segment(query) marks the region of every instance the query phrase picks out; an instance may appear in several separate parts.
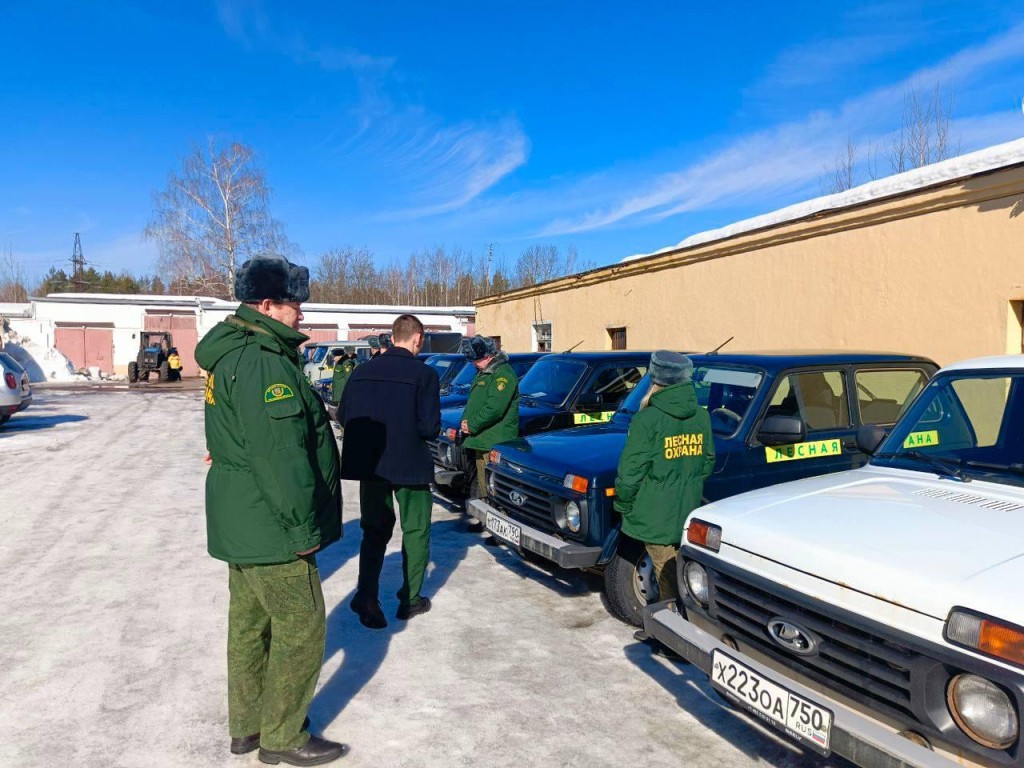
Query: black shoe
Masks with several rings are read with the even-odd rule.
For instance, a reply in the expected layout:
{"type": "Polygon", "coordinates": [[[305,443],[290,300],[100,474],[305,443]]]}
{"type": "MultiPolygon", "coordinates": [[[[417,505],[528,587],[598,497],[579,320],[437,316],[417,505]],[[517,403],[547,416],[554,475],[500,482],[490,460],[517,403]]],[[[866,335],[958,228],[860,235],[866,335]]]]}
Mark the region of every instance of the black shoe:
{"type": "Polygon", "coordinates": [[[466,523],[466,532],[477,533],[484,531],[484,524],[474,519],[466,523]]]}
{"type": "Polygon", "coordinates": [[[363,626],[373,629],[382,629],[387,627],[388,623],[384,615],[379,602],[376,598],[361,592],[357,592],[350,604],[351,610],[359,615],[360,622],[363,626]]]}
{"type": "Polygon", "coordinates": [[[345,756],[349,750],[348,745],[327,740],[311,734],[306,744],[299,749],[280,751],[273,751],[260,748],[258,756],[261,762],[274,765],[284,762],[290,765],[301,766],[309,766],[325,764],[345,756]]]}
{"type": "Polygon", "coordinates": [[[397,612],[396,617],[401,620],[407,620],[413,617],[430,611],[431,607],[431,602],[429,598],[421,596],[416,604],[408,605],[401,605],[397,612]]]}
{"type": "MultiPolygon", "coordinates": [[[[231,737],[230,748],[231,753],[236,754],[246,754],[258,748],[260,740],[260,733],[258,733],[243,737],[231,737]]],[[[303,720],[302,729],[304,731],[308,730],[310,726],[310,719],[307,717],[303,720]]]]}
{"type": "Polygon", "coordinates": [[[634,633],[633,639],[647,646],[653,655],[657,655],[672,661],[684,664],[689,664],[688,660],[656,639],[647,635],[642,628],[634,633]]]}
{"type": "Polygon", "coordinates": [[[483,543],[485,546],[494,547],[498,546],[502,543],[494,536],[490,535],[483,539],[483,543]]]}

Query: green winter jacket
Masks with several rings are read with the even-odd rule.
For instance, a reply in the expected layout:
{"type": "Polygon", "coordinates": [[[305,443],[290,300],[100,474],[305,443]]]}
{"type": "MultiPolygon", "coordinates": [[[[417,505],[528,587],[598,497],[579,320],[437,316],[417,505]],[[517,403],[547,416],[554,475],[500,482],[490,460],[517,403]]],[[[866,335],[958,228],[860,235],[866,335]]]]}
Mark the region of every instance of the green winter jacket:
{"type": "Polygon", "coordinates": [[[679,546],[686,518],[701,502],[704,481],[712,472],[715,460],[715,450],[708,411],[698,405],[693,383],[687,382],[667,387],[652,395],[647,406],[634,416],[630,424],[626,444],[620,457],[615,484],[615,510],[622,515],[622,532],[641,542],[679,546]]]}
{"type": "Polygon", "coordinates": [[[232,563],[281,563],[296,560],[296,553],[327,546],[341,537],[340,455],[326,413],[303,376],[298,348],[308,337],[242,304],[236,314],[217,324],[196,347],[196,360],[207,372],[205,419],[207,447],[212,459],[206,485],[208,552],[215,558],[232,563]]]}
{"type": "Polygon", "coordinates": [[[519,398],[518,379],[505,353],[499,352],[483,370],[478,371],[473,381],[468,399],[461,418],[468,422],[469,432],[463,443],[466,448],[488,452],[495,444],[517,438],[519,430],[519,398]]]}
{"type": "Polygon", "coordinates": [[[336,405],[340,403],[343,392],[349,377],[355,367],[356,363],[354,359],[346,359],[335,366],[333,374],[332,389],[332,403],[336,405]]]}

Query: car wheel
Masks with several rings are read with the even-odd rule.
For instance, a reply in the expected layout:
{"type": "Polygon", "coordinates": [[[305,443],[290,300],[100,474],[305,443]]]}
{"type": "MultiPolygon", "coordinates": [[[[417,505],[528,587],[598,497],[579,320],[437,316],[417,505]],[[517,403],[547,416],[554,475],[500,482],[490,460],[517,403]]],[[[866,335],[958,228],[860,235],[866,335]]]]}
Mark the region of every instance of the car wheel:
{"type": "Polygon", "coordinates": [[[130,383],[134,383],[139,380],[139,376],[138,363],[134,361],[130,361],[128,365],[128,379],[130,383]]]}
{"type": "Polygon", "coordinates": [[[653,564],[643,545],[635,540],[623,537],[616,552],[606,567],[604,573],[605,589],[611,611],[620,620],[638,627],[642,626],[642,610],[648,603],[655,602],[658,598],[658,586],[654,574],[653,564]]]}

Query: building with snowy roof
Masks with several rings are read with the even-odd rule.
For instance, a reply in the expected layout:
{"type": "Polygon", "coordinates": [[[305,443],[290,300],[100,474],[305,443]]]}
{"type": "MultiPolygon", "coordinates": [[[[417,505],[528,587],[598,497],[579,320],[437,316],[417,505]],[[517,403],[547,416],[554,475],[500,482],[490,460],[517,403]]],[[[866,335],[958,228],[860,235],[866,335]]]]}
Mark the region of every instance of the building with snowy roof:
{"type": "Polygon", "coordinates": [[[651,349],[710,350],[734,336],[729,348],[750,350],[831,348],[892,350],[928,355],[942,364],[970,356],[1021,352],[1024,323],[1024,143],[1021,139],[853,188],[693,236],[655,253],[631,256],[613,265],[476,300],[477,322],[480,332],[500,335],[507,350],[564,349],[581,342],[579,349],[651,349]]]}
{"type": "MultiPolygon", "coordinates": [[[[21,339],[27,339],[35,349],[56,349],[66,357],[76,369],[99,368],[103,373],[126,374],[129,362],[135,360],[139,347],[139,334],[143,331],[171,331],[174,345],[182,356],[185,377],[199,375],[199,370],[194,358],[194,351],[199,339],[217,323],[236,310],[238,303],[200,296],[162,296],[68,293],[31,298],[28,304],[0,305],[0,312],[13,332],[21,339]]],[[[475,313],[473,307],[446,307],[347,305],[308,303],[303,305],[304,319],[300,328],[312,341],[353,340],[390,330],[394,320],[401,314],[412,313],[421,319],[428,331],[449,331],[473,334],[475,313]]]]}

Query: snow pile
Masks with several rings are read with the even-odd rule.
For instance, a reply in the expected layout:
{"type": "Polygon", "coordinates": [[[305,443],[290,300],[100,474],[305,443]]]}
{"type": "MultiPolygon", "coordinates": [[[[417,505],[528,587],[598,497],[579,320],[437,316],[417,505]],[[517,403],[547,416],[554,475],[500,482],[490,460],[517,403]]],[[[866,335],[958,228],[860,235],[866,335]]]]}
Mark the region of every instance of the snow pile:
{"type": "Polygon", "coordinates": [[[56,349],[43,347],[26,338],[21,337],[13,331],[4,331],[0,338],[2,350],[16,360],[27,372],[32,383],[51,381],[69,382],[87,380],[87,377],[77,373],[69,359],[56,349]]]}
{"type": "Polygon", "coordinates": [[[647,254],[638,254],[624,258],[620,264],[685,248],[722,240],[741,234],[805,218],[818,213],[838,210],[891,197],[1015,165],[1024,163],[1024,138],[1013,141],[867,183],[839,193],[823,196],[738,222],[724,227],[694,234],[675,245],[647,254]]]}

